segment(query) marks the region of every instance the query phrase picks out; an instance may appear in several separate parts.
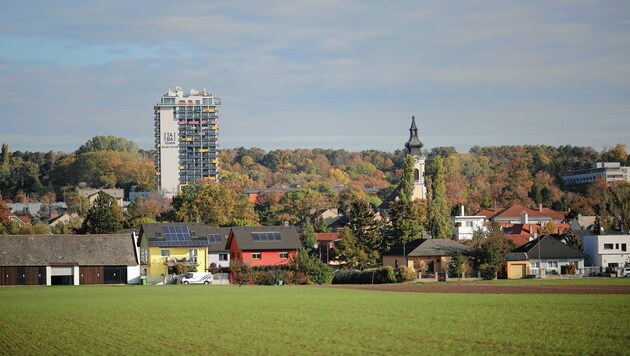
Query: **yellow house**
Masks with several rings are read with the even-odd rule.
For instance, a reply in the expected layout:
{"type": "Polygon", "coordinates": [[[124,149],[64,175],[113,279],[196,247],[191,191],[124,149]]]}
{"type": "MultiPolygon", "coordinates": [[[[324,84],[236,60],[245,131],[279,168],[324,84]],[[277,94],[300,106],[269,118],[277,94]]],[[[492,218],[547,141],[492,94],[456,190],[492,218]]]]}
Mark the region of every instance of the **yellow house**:
{"type": "Polygon", "coordinates": [[[208,270],[208,247],[212,241],[208,241],[211,234],[210,229],[201,223],[154,223],[142,225],[138,241],[140,266],[140,273],[147,279],[149,284],[168,283],[176,275],[185,271],[191,271],[204,272],[208,270]]]}

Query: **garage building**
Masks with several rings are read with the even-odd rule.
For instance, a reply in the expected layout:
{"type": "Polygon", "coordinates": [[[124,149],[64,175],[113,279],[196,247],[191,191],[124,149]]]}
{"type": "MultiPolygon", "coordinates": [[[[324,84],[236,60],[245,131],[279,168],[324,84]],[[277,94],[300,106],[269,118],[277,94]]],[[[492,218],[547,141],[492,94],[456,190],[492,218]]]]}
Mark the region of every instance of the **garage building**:
{"type": "Polygon", "coordinates": [[[112,234],[110,235],[10,235],[0,236],[0,285],[65,285],[100,284],[128,284],[139,283],[140,279],[134,239],[131,234],[112,234]]]}

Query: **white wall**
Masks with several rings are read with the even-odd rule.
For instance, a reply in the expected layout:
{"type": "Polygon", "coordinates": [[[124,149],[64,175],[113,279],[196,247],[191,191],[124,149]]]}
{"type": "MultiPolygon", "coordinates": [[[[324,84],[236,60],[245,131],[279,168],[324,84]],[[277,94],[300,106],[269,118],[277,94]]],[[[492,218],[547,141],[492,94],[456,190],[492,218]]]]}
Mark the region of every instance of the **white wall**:
{"type": "Polygon", "coordinates": [[[140,276],[140,266],[127,266],[127,283],[130,284],[139,284],[141,283],[140,276]]]}
{"type": "Polygon", "coordinates": [[[162,192],[165,196],[170,197],[178,194],[179,178],[179,128],[178,121],[173,116],[173,111],[172,107],[163,107],[160,108],[160,162],[161,170],[159,178],[162,192]],[[166,138],[174,140],[169,142],[165,141],[166,138]]]}
{"type": "Polygon", "coordinates": [[[585,263],[589,266],[599,266],[608,267],[609,264],[616,263],[621,267],[630,262],[630,235],[589,235],[583,237],[583,250],[589,257],[585,263]],[[613,249],[604,249],[604,244],[612,244],[613,249]],[[625,251],[622,251],[625,243],[625,251]]]}
{"type": "Polygon", "coordinates": [[[229,267],[230,263],[229,258],[230,258],[229,253],[229,251],[225,252],[227,255],[227,261],[219,261],[219,254],[217,253],[209,253],[208,258],[208,265],[212,264],[213,263],[218,266],[221,267],[229,267]]]}

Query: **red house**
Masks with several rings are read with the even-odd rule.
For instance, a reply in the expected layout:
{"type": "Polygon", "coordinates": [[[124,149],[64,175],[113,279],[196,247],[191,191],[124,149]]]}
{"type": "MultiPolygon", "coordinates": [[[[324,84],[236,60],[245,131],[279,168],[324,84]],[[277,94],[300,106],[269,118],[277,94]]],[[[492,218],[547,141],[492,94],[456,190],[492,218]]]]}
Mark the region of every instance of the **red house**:
{"type": "Polygon", "coordinates": [[[260,226],[256,227],[232,227],[226,243],[226,247],[230,252],[230,261],[232,261],[251,266],[275,266],[284,265],[288,263],[292,255],[296,253],[302,246],[296,229],[292,226],[260,226]]]}

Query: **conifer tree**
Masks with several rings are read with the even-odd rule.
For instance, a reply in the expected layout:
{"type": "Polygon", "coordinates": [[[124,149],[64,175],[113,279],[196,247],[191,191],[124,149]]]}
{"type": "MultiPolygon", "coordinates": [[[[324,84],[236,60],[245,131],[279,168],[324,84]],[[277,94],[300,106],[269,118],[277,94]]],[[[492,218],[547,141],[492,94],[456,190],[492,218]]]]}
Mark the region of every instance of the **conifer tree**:
{"type": "Polygon", "coordinates": [[[118,232],[122,227],[123,219],[120,207],[114,198],[100,190],[93,206],[89,210],[80,230],[80,233],[85,234],[106,234],[118,232]]]}
{"type": "Polygon", "coordinates": [[[450,210],[447,202],[445,182],[443,161],[441,156],[435,156],[435,174],[432,183],[431,196],[428,209],[428,224],[430,227],[433,238],[450,238],[452,231],[452,223],[450,217],[450,210]]]}
{"type": "Polygon", "coordinates": [[[10,153],[8,147],[6,143],[2,145],[2,147],[0,157],[0,166],[4,169],[9,169],[10,165],[10,153]]]}
{"type": "Polygon", "coordinates": [[[389,220],[385,236],[381,250],[386,251],[395,245],[404,244],[414,240],[420,238],[423,230],[424,210],[421,201],[412,201],[414,176],[413,177],[414,165],[414,158],[407,154],[403,173],[399,187],[399,193],[396,199],[389,204],[389,220]]]}

